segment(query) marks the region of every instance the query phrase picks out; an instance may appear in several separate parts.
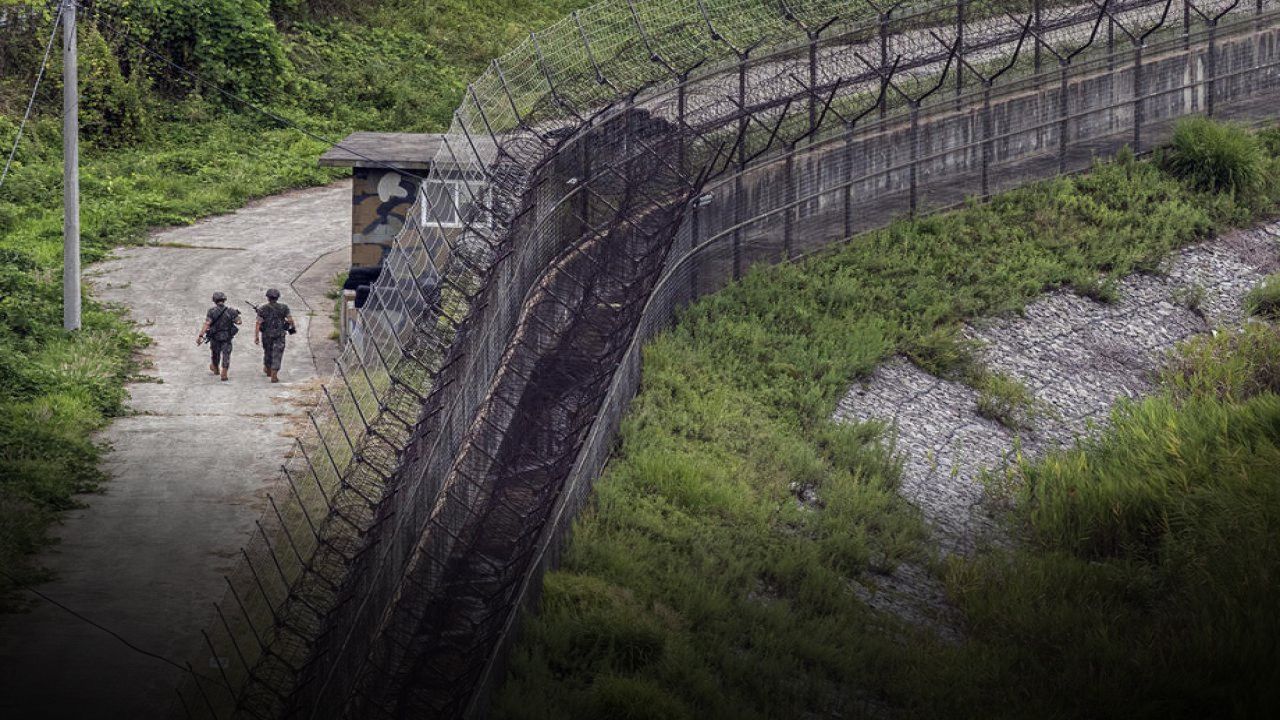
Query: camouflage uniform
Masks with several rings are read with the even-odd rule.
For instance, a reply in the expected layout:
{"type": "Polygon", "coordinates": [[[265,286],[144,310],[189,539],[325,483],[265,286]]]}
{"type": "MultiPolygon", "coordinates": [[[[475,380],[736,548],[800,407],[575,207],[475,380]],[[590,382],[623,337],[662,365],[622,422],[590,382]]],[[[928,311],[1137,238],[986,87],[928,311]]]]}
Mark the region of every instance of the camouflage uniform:
{"type": "Polygon", "coordinates": [[[232,328],[236,320],[240,315],[240,311],[223,305],[215,305],[207,311],[206,318],[211,323],[205,337],[211,349],[211,364],[225,369],[229,368],[232,349],[232,328]]]}
{"type": "Polygon", "coordinates": [[[280,369],[286,342],[288,322],[290,311],[287,305],[282,302],[261,304],[256,311],[261,323],[261,341],[264,357],[263,361],[264,367],[276,371],[280,369]]]}

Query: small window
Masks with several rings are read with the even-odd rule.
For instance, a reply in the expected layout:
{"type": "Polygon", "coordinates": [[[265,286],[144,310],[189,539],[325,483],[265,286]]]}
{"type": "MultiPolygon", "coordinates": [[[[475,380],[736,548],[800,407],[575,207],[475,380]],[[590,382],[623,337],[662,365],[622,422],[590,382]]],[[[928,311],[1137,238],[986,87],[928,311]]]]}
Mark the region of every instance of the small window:
{"type": "Polygon", "coordinates": [[[424,227],[430,227],[438,224],[447,227],[461,227],[461,222],[458,215],[457,190],[454,182],[442,181],[432,179],[423,181],[421,188],[422,197],[420,219],[424,227]]]}
{"type": "Polygon", "coordinates": [[[487,203],[486,195],[487,191],[482,185],[459,180],[445,180],[427,179],[422,184],[421,221],[426,228],[438,224],[445,227],[463,227],[464,219],[474,224],[489,224],[488,215],[483,206],[487,203]]]}

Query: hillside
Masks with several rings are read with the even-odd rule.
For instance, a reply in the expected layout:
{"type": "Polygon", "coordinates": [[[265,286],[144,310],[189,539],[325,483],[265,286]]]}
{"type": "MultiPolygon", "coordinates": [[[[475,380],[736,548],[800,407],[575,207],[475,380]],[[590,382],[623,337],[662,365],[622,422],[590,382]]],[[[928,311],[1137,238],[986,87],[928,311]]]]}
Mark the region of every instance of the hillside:
{"type": "MultiPolygon", "coordinates": [[[[979,348],[962,328],[990,316],[1015,317],[1074,348],[1033,302],[1047,291],[1135,323],[1130,295],[1179,271],[1172,251],[1276,215],[1280,134],[1270,129],[1261,144],[1241,130],[1187,120],[1153,163],[1125,154],[1084,174],[1043,182],[947,213],[896,223],[796,263],[754,270],[741,281],[696,302],[646,349],[642,385],[590,507],[576,521],[560,570],[546,575],[539,611],[530,615],[496,707],[501,718],[1056,717],[1266,717],[1277,708],[1273,638],[1280,553],[1273,533],[1280,487],[1276,354],[1280,343],[1275,324],[1251,321],[1236,333],[1242,311],[1273,321],[1280,276],[1273,275],[1240,302],[1258,272],[1232,295],[1231,326],[1189,341],[1170,360],[1135,368],[1129,356],[1161,337],[1150,328],[1110,345],[1113,366],[1158,379],[1146,400],[1116,406],[1109,430],[1031,461],[1033,435],[1020,425],[1040,409],[1038,397],[998,363],[1018,359],[996,341],[979,348]],[[970,510],[962,497],[932,508],[930,492],[955,494],[961,463],[918,439],[977,423],[991,429],[995,448],[958,437],[956,457],[1010,457],[976,485],[993,489],[995,525],[1010,542],[985,538],[976,553],[941,554],[970,510]],[[927,379],[893,394],[882,389],[902,365],[927,379]],[[897,595],[922,588],[933,594],[904,613],[897,595]],[[941,468],[922,492],[920,475],[941,468]]],[[[1173,335],[1180,315],[1212,317],[1224,300],[1207,284],[1151,300],[1156,329],[1173,335]]],[[[1274,272],[1279,255],[1272,229],[1253,238],[1260,273],[1274,272]]],[[[1071,380],[1088,383],[1091,369],[1081,364],[1071,380]]]]}
{"type": "MultiPolygon", "coordinates": [[[[467,80],[513,42],[584,3],[580,0],[432,0],[274,0],[98,0],[83,3],[80,33],[83,137],[82,186],[83,255],[87,263],[105,256],[112,247],[139,242],[149,227],[188,223],[285,189],[326,183],[341,174],[315,166],[327,138],[340,138],[353,129],[427,131],[445,129],[467,80]],[[308,131],[308,135],[213,89],[221,88],[308,131]],[[202,85],[165,62],[170,59],[208,82],[202,85]]],[[[58,511],[74,506],[74,494],[95,488],[105,479],[96,466],[99,451],[88,434],[124,408],[123,381],[134,372],[130,356],[146,339],[122,323],[118,314],[87,299],[83,332],[71,337],[61,331],[61,61],[56,46],[10,174],[0,189],[0,528],[0,597],[15,577],[25,582],[40,576],[23,558],[42,546],[58,511]]],[[[37,73],[53,15],[42,0],[0,0],[0,144],[8,153],[37,73]]]]}

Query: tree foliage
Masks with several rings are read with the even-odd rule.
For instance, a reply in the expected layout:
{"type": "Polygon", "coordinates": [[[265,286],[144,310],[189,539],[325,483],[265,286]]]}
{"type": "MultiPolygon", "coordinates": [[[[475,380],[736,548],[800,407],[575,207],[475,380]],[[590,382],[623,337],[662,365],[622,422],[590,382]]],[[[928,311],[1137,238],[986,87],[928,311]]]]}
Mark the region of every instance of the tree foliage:
{"type": "MultiPolygon", "coordinates": [[[[125,30],[134,33],[153,50],[177,64],[198,74],[206,80],[237,94],[259,101],[270,99],[286,87],[292,74],[281,37],[271,17],[269,3],[263,0],[120,0],[119,7],[108,10],[120,17],[125,30]]],[[[149,74],[166,93],[181,96],[197,89],[190,78],[174,72],[160,60],[148,58],[149,74]]]]}

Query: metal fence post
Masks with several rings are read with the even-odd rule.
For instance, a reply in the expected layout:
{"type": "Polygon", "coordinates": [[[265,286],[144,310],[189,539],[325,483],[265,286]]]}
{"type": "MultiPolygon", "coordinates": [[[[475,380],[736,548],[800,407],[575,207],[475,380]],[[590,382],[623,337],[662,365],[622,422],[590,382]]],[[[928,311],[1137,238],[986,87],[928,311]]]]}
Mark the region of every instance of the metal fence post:
{"type": "Polygon", "coordinates": [[[1059,58],[1060,74],[1059,101],[1060,106],[1059,135],[1059,173],[1065,173],[1067,165],[1067,143],[1069,115],[1068,110],[1068,74],[1069,64],[1066,59],[1059,58]]]}
{"type": "Polygon", "coordinates": [[[1205,96],[1206,114],[1210,117],[1214,116],[1215,104],[1216,49],[1216,31],[1217,19],[1215,18],[1208,23],[1207,49],[1205,67],[1205,96]]]}
{"type": "Polygon", "coordinates": [[[909,145],[910,160],[909,171],[909,183],[910,187],[909,202],[910,213],[913,217],[917,212],[918,198],[917,178],[918,174],[918,128],[919,100],[909,100],[910,118],[909,145]]]}
{"type": "Polygon", "coordinates": [[[689,280],[690,304],[698,298],[698,260],[692,256],[693,251],[700,244],[701,204],[701,197],[694,200],[691,216],[690,229],[690,243],[689,280]]]}
{"type": "MultiPolygon", "coordinates": [[[[1033,0],[1033,25],[1036,38],[1043,37],[1042,16],[1042,0],[1033,0]]],[[[1040,43],[1037,42],[1034,46],[1033,52],[1034,62],[1034,71],[1039,74],[1042,64],[1042,49],[1040,43]]]]}
{"type": "Polygon", "coordinates": [[[1190,45],[1191,0],[1183,0],[1182,6],[1183,14],[1183,46],[1184,50],[1189,49],[1190,45]]]}
{"type": "MultiPolygon", "coordinates": [[[[1108,13],[1107,18],[1107,66],[1109,71],[1113,71],[1115,67],[1114,53],[1115,53],[1114,41],[1115,37],[1115,21],[1108,13]]],[[[1108,3],[1103,7],[1107,7],[1108,3]]]]}
{"type": "Polygon", "coordinates": [[[580,237],[591,231],[590,208],[590,193],[581,190],[589,180],[591,171],[591,160],[587,149],[594,127],[589,125],[580,135],[577,142],[579,158],[579,178],[578,183],[574,190],[578,192],[577,212],[580,219],[581,227],[579,231],[580,237]]]}
{"type": "Polygon", "coordinates": [[[747,53],[739,54],[738,73],[738,107],[742,114],[738,124],[738,153],[737,172],[734,183],[734,218],[735,226],[732,237],[733,277],[735,281],[741,278],[742,268],[741,245],[741,224],[745,218],[745,210],[743,176],[747,160],[747,139],[749,127],[746,104],[746,89],[747,53]]]}
{"type": "Polygon", "coordinates": [[[796,198],[796,185],[794,157],[795,153],[795,144],[788,146],[785,167],[785,199],[783,245],[784,258],[790,261],[793,257],[793,237],[794,215],[797,209],[794,205],[796,198]]]}
{"type": "MultiPolygon", "coordinates": [[[[677,127],[682,134],[685,130],[685,126],[687,110],[687,87],[688,73],[686,72],[679,76],[677,83],[677,127]]],[[[678,145],[677,165],[681,173],[687,173],[686,162],[686,143],[682,140],[678,145]]]]}
{"type": "Polygon", "coordinates": [[[960,103],[959,99],[963,90],[964,62],[963,58],[965,18],[966,0],[957,0],[956,7],[956,31],[957,35],[956,46],[956,50],[959,61],[957,65],[956,82],[955,92],[957,100],[957,108],[960,103]]]}
{"type": "Polygon", "coordinates": [[[983,78],[983,95],[982,118],[983,133],[981,167],[981,193],[984,198],[990,196],[989,179],[989,169],[992,158],[992,146],[991,91],[992,81],[988,78],[983,78]]]}
{"type": "Polygon", "coordinates": [[[818,52],[818,35],[814,33],[809,33],[808,84],[808,102],[809,132],[811,136],[815,134],[817,130],[818,111],[817,104],[817,74],[818,52]]]}
{"type": "MultiPolygon", "coordinates": [[[[888,25],[892,9],[888,13],[880,13],[879,20],[880,67],[880,73],[882,78],[889,68],[888,53],[888,25]]],[[[879,110],[879,116],[882,120],[886,117],[887,111],[887,105],[881,102],[879,110]]]]}
{"type": "MultiPolygon", "coordinates": [[[[852,236],[853,232],[852,201],[852,195],[853,189],[851,180],[844,183],[843,198],[843,209],[844,235],[846,239],[852,236]]],[[[853,178],[853,165],[854,127],[850,123],[846,129],[844,161],[845,178],[853,178]]]]}
{"type": "Polygon", "coordinates": [[[1133,85],[1133,153],[1141,153],[1141,130],[1143,122],[1143,87],[1142,42],[1134,44],[1133,85]]]}

